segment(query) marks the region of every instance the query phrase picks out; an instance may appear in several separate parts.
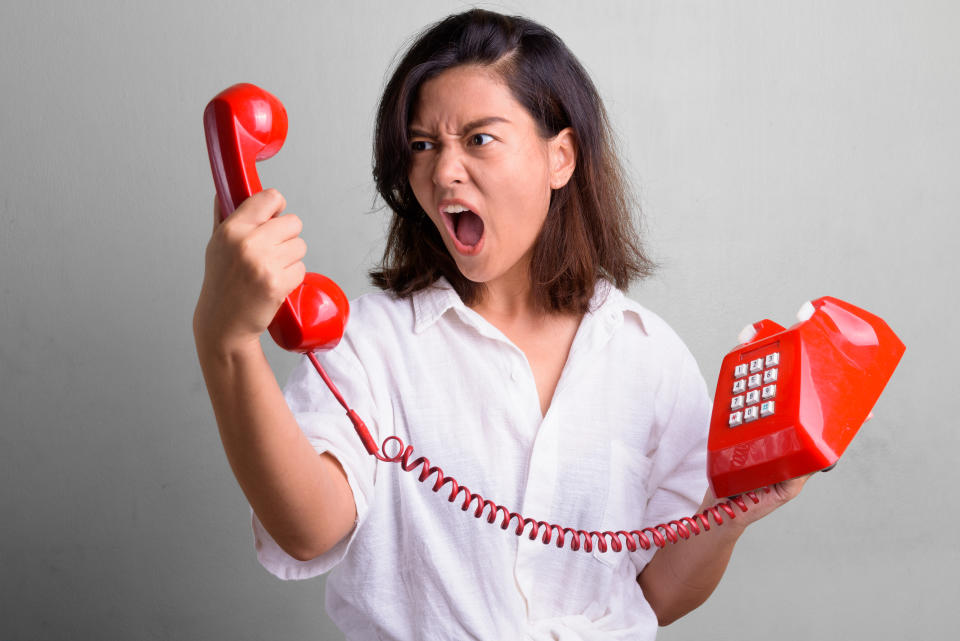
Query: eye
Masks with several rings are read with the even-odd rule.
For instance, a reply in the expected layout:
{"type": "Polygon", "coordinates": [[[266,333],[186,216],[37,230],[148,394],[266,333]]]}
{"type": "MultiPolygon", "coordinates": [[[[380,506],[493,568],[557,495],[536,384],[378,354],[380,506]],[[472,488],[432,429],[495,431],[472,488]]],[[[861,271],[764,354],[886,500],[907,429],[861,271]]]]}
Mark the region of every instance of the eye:
{"type": "Polygon", "coordinates": [[[494,140],[493,136],[489,134],[483,133],[473,134],[470,138],[470,144],[477,146],[483,146],[494,140]]]}
{"type": "Polygon", "coordinates": [[[416,152],[425,151],[433,148],[433,144],[431,142],[423,140],[416,140],[411,143],[411,151],[416,152]]]}

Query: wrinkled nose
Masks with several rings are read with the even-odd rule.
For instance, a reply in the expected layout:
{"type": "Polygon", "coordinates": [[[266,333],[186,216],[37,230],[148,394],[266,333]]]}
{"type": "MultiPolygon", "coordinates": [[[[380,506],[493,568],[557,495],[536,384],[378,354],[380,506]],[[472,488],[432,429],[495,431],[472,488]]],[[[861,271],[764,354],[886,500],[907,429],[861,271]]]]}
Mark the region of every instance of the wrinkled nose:
{"type": "Polygon", "coordinates": [[[458,183],[466,182],[467,174],[462,153],[453,146],[445,146],[439,150],[435,157],[435,162],[433,170],[433,181],[437,186],[444,187],[458,183]]]}

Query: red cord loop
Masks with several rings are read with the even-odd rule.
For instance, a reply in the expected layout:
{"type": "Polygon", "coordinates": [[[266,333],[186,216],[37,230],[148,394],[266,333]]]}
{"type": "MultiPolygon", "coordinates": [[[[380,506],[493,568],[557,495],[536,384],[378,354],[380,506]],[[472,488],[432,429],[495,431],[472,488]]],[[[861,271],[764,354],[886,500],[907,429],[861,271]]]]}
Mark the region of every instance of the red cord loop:
{"type": "MultiPolygon", "coordinates": [[[[511,522],[516,521],[515,534],[520,537],[529,525],[528,539],[535,540],[542,529],[541,541],[548,545],[556,534],[556,546],[561,549],[568,540],[570,550],[592,552],[595,544],[600,552],[607,552],[609,546],[615,552],[622,551],[624,544],[629,551],[636,551],[638,547],[648,551],[652,544],[662,549],[668,543],[676,543],[711,529],[708,515],[720,526],[724,521],[721,510],[731,519],[736,517],[735,506],[745,513],[748,507],[742,496],[736,496],[716,504],[700,513],[654,526],[632,531],[593,531],[579,530],[525,517],[470,491],[467,487],[459,484],[453,477],[445,476],[439,466],[432,466],[424,455],[412,460],[414,447],[405,445],[398,436],[389,436],[383,442],[376,456],[379,460],[398,463],[406,471],[413,471],[419,466],[420,472],[417,477],[420,482],[426,482],[433,474],[437,475],[431,488],[436,493],[449,483],[450,489],[447,500],[454,503],[462,492],[461,510],[467,511],[475,501],[474,517],[481,518],[487,511],[487,522],[493,524],[500,515],[500,529],[507,530],[511,522]],[[389,447],[395,454],[387,454],[389,447]]],[[[748,492],[746,496],[755,504],[760,501],[754,492],[748,492]]]]}
{"type": "MultiPolygon", "coordinates": [[[[606,552],[609,546],[615,552],[622,551],[624,544],[631,553],[639,548],[647,550],[653,545],[663,549],[668,542],[675,543],[710,529],[710,516],[718,526],[724,522],[721,510],[731,519],[736,517],[735,506],[743,513],[749,508],[741,495],[720,502],[698,514],[650,527],[629,531],[595,531],[577,530],[525,517],[470,491],[466,486],[462,486],[452,477],[445,477],[441,469],[431,465],[428,459],[422,456],[412,461],[414,447],[405,445],[398,436],[388,436],[379,448],[361,419],[347,404],[323,369],[313,353],[306,353],[308,357],[337,400],[345,409],[368,453],[382,461],[399,463],[406,472],[421,467],[418,480],[423,483],[432,475],[437,474],[431,490],[438,493],[445,484],[450,483],[450,491],[447,500],[452,503],[463,492],[462,510],[466,512],[475,501],[474,517],[479,518],[487,511],[487,522],[493,524],[500,515],[500,528],[506,531],[512,521],[518,522],[514,533],[519,537],[529,525],[529,539],[534,541],[542,528],[541,542],[548,545],[556,534],[556,546],[561,549],[569,539],[570,550],[592,552],[595,544],[600,552],[606,552]]],[[[761,501],[753,491],[745,494],[755,505],[761,501]]]]}

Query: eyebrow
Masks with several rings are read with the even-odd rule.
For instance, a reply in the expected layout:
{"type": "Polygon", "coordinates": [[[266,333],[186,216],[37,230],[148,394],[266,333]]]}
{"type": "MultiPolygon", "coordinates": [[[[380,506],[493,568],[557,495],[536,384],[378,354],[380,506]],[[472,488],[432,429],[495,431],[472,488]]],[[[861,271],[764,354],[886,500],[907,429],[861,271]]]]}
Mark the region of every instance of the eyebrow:
{"type": "MultiPolygon", "coordinates": [[[[492,116],[479,119],[466,123],[460,132],[455,132],[459,135],[462,135],[466,132],[495,123],[503,123],[510,124],[511,121],[505,118],[496,116],[492,116]]],[[[432,137],[432,134],[416,128],[409,128],[409,135],[417,137],[432,137]]]]}

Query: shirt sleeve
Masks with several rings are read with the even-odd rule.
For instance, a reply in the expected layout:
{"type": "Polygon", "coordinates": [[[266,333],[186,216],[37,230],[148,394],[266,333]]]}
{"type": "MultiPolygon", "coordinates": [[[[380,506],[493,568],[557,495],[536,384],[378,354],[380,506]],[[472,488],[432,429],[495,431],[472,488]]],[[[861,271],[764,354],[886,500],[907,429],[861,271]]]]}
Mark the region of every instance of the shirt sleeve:
{"type": "MultiPolygon", "coordinates": [[[[648,481],[648,501],[644,518],[645,523],[652,526],[694,514],[702,501],[708,486],[706,471],[707,440],[712,406],[705,382],[692,355],[686,349],[672,404],[666,416],[658,448],[658,453],[648,481]]],[[[642,569],[652,558],[658,548],[652,544],[649,550],[638,549],[630,554],[638,569],[642,569]]]]}
{"type": "MultiPolygon", "coordinates": [[[[345,411],[327,387],[305,355],[292,372],[284,389],[284,396],[300,427],[318,454],[328,452],[336,458],[344,469],[356,505],[357,519],[352,530],[328,552],[308,561],[300,561],[287,554],[265,529],[255,513],[251,510],[252,525],[258,559],[262,566],[277,577],[287,580],[306,579],[328,572],[345,557],[368,513],[373,494],[377,459],[366,451],[345,411]]],[[[335,349],[315,355],[347,403],[363,420],[375,440],[379,441],[379,421],[368,379],[348,341],[343,339],[335,349]]]]}

